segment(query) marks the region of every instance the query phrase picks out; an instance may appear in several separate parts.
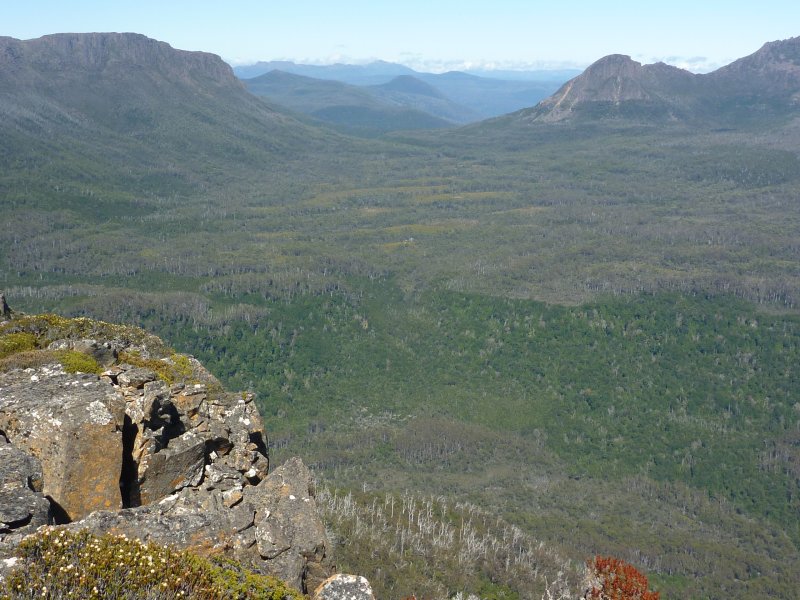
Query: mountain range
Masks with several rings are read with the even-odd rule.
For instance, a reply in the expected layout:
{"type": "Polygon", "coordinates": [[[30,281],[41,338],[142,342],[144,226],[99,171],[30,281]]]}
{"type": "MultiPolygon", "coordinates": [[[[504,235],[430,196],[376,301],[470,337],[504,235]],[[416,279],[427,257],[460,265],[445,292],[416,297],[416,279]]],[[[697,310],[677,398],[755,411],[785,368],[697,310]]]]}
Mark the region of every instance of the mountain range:
{"type": "Polygon", "coordinates": [[[402,65],[378,61],[365,65],[306,65],[285,61],[275,61],[234,68],[234,72],[244,80],[251,92],[294,110],[313,114],[335,125],[341,125],[347,114],[358,115],[361,110],[386,112],[372,115],[384,120],[383,130],[402,129],[409,121],[410,114],[404,114],[397,126],[391,122],[399,107],[429,114],[428,120],[421,119],[417,128],[425,128],[425,122],[437,127],[470,123],[532,106],[555,91],[559,85],[579,72],[568,70],[518,72],[483,72],[471,73],[454,71],[438,74],[419,72],[402,65]],[[330,96],[331,80],[350,87],[338,88],[345,96],[330,96]],[[295,80],[287,97],[287,73],[305,78],[295,80]],[[280,79],[265,77],[274,70],[284,74],[280,79]],[[430,115],[446,122],[431,120],[430,115]],[[318,93],[312,90],[313,85],[318,86],[318,93]],[[329,112],[335,116],[327,119],[329,112]]]}

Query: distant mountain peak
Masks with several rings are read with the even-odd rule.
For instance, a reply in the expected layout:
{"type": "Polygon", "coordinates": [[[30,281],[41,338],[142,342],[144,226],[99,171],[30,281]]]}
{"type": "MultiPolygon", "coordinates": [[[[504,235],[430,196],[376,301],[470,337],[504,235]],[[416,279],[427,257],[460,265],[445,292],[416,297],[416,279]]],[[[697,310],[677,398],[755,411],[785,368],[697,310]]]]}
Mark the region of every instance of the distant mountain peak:
{"type": "Polygon", "coordinates": [[[571,117],[574,112],[590,105],[602,104],[616,106],[629,102],[662,103],[670,94],[669,89],[674,79],[682,79],[684,84],[692,78],[692,73],[660,63],[653,65],[643,65],[624,54],[611,54],[600,59],[588,67],[582,74],[566,83],[551,97],[541,102],[537,107],[537,120],[550,121],[559,121],[571,117]]]}
{"type": "Polygon", "coordinates": [[[761,49],[712,73],[697,75],[662,62],[643,66],[626,55],[614,54],[602,58],[591,65],[580,75],[567,82],[554,94],[523,114],[526,120],[552,122],[587,116],[591,118],[626,117],[669,120],[698,117],[724,118],[726,114],[747,115],[766,110],[784,111],[800,104],[800,37],[765,44],[761,49]]]}
{"type": "Polygon", "coordinates": [[[434,87],[428,83],[410,75],[400,75],[388,82],[377,87],[384,90],[416,95],[427,96],[434,98],[444,98],[443,94],[434,87]]]}

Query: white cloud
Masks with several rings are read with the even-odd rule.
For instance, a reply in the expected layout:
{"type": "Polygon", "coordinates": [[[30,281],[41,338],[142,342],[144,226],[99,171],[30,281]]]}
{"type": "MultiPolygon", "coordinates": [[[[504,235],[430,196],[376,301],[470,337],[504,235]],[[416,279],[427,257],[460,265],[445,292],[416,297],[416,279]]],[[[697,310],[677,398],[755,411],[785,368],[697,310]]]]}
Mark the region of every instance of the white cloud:
{"type": "Polygon", "coordinates": [[[727,64],[732,61],[722,62],[707,57],[699,56],[688,57],[680,56],[656,56],[638,55],[633,58],[643,64],[650,64],[658,62],[662,62],[695,73],[707,73],[715,70],[727,64]]]}

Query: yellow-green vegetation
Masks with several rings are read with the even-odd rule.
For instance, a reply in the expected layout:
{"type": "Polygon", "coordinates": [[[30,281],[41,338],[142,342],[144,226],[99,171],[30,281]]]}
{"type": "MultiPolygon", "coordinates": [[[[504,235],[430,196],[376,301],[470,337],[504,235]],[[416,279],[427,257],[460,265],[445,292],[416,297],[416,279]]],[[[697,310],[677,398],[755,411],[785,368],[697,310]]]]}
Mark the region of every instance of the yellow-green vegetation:
{"type": "MultiPolygon", "coordinates": [[[[35,347],[46,347],[49,342],[60,339],[74,339],[89,338],[118,341],[139,346],[146,346],[151,353],[165,353],[168,349],[159,338],[139,328],[126,325],[109,323],[102,321],[83,317],[69,318],[54,314],[36,314],[34,315],[23,315],[0,326],[0,339],[4,339],[10,335],[19,334],[26,334],[33,337],[35,347]]],[[[20,350],[33,349],[29,347],[20,350]]]]}
{"type": "Polygon", "coordinates": [[[46,528],[23,540],[17,551],[21,561],[0,588],[0,596],[4,600],[39,598],[167,599],[184,598],[200,600],[227,599],[302,600],[302,594],[274,578],[249,572],[237,563],[203,558],[191,553],[110,534],[96,535],[84,530],[76,532],[63,529],[46,528]]]}
{"type": "Polygon", "coordinates": [[[120,353],[118,361],[153,370],[160,379],[170,384],[180,381],[188,383],[198,383],[194,368],[188,356],[176,353],[158,338],[137,327],[109,323],[86,318],[67,318],[53,314],[22,315],[0,327],[0,372],[16,369],[34,368],[51,363],[60,363],[67,373],[89,373],[100,374],[103,368],[91,354],[69,349],[59,350],[47,349],[53,340],[92,338],[103,340],[115,340],[124,344],[137,344],[132,349],[120,353]]]}
{"type": "Polygon", "coordinates": [[[98,374],[102,372],[102,368],[92,356],[72,350],[64,350],[56,353],[58,360],[66,372],[71,373],[77,373],[77,372],[98,374]]]}
{"type": "MultiPolygon", "coordinates": [[[[49,344],[55,340],[93,338],[104,340],[116,340],[122,343],[141,345],[155,355],[168,355],[166,361],[153,358],[145,360],[159,367],[158,372],[170,383],[178,378],[188,379],[192,372],[188,357],[179,355],[164,345],[160,339],[139,328],[84,318],[67,318],[53,314],[23,315],[4,324],[0,329],[0,372],[18,368],[35,367],[54,362],[60,363],[68,373],[78,372],[99,374],[102,370],[101,366],[91,355],[73,350],[48,350],[49,344]]],[[[132,360],[145,361],[132,356],[132,360]]]]}
{"type": "Polygon", "coordinates": [[[134,350],[121,352],[119,356],[119,362],[149,369],[156,373],[159,378],[169,384],[175,383],[177,381],[191,382],[193,372],[191,364],[187,356],[174,353],[165,359],[146,357],[142,356],[140,352],[134,350]]]}
{"type": "Polygon", "coordinates": [[[27,333],[14,333],[0,337],[0,360],[13,354],[33,350],[36,346],[36,338],[33,334],[27,333]]]}

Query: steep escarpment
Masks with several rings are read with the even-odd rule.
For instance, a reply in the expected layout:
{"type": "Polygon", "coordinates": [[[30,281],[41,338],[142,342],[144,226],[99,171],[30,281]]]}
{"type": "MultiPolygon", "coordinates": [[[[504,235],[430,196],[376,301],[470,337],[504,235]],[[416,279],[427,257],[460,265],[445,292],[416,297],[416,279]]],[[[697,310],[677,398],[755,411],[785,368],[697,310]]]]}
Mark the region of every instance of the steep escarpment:
{"type": "Polygon", "coordinates": [[[160,77],[195,86],[201,79],[220,87],[242,88],[230,67],[217,56],[209,53],[176,50],[167,44],[136,33],[64,33],[49,35],[30,40],[20,40],[8,37],[0,37],[0,81],[45,85],[48,77],[65,78],[81,72],[91,72],[108,76],[121,76],[126,72],[147,70],[154,81],[160,77]]]}
{"type": "Polygon", "coordinates": [[[192,551],[202,555],[231,557],[255,572],[276,576],[302,591],[311,592],[333,573],[329,544],[316,507],[313,479],[301,459],[292,459],[270,473],[266,435],[251,394],[226,392],[215,378],[194,359],[174,353],[158,339],[140,330],[83,319],[66,319],[47,314],[0,322],[0,558],[12,558],[22,538],[43,525],[57,524],[98,534],[111,533],[192,551]]]}

